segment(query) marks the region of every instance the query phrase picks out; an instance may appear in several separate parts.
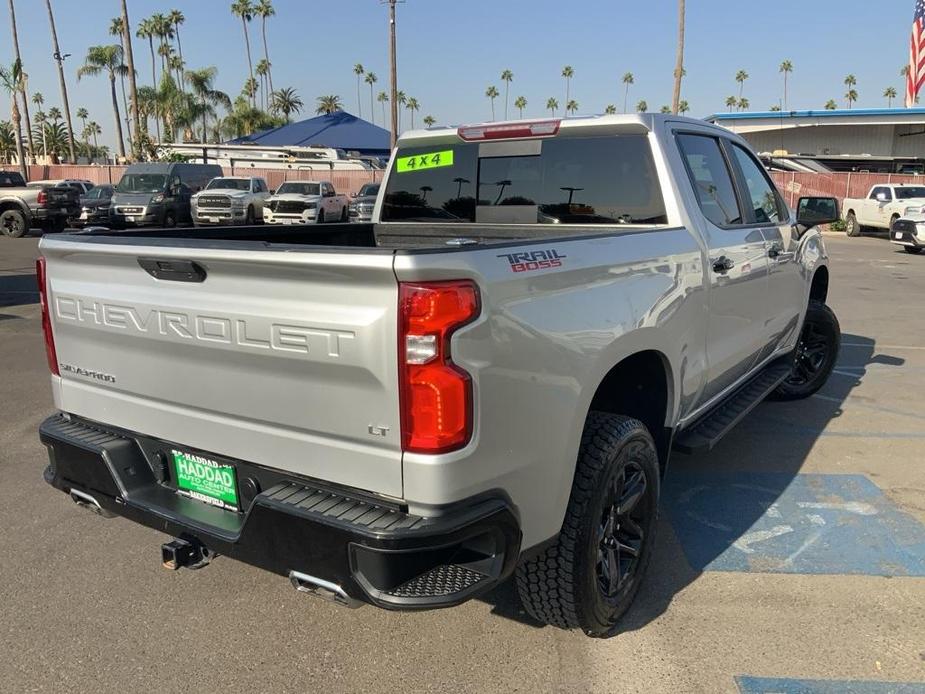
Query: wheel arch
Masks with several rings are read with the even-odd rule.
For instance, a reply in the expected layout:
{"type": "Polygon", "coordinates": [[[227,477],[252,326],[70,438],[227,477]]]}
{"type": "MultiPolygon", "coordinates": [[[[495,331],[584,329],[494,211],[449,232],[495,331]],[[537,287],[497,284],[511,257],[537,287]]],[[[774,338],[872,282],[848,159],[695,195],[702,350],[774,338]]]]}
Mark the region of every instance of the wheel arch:
{"type": "Polygon", "coordinates": [[[826,265],[820,265],[814,272],[811,283],[809,297],[810,301],[815,300],[826,303],[829,284],[829,271],[826,265]]]}

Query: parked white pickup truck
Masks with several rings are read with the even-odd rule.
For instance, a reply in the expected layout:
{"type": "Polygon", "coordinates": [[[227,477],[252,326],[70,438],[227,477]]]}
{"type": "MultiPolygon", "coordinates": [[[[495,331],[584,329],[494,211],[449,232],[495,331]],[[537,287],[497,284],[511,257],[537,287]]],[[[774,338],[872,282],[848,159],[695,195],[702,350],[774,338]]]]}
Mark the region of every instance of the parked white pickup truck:
{"type": "Polygon", "coordinates": [[[273,196],[267,200],[264,212],[264,222],[270,224],[302,224],[321,223],[335,221],[348,222],[348,196],[337,194],[332,183],[328,181],[289,181],[282,184],[273,196]]]}
{"type": "Polygon", "coordinates": [[[890,230],[896,220],[906,215],[906,210],[910,208],[921,209],[925,202],[925,185],[905,185],[879,184],[872,187],[865,199],[846,198],[842,206],[847,236],[859,236],[865,227],[890,230]]]}
{"type": "Polygon", "coordinates": [[[191,197],[191,213],[193,221],[196,226],[211,224],[233,225],[237,224],[252,225],[258,221],[262,221],[265,201],[271,195],[265,179],[257,177],[216,177],[211,180],[204,190],[191,197]]]}

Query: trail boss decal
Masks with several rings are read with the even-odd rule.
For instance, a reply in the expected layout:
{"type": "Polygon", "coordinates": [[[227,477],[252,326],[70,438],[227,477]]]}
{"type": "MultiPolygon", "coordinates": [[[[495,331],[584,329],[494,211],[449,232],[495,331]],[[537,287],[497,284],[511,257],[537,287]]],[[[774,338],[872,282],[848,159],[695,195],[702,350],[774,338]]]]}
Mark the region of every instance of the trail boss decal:
{"type": "Polygon", "coordinates": [[[516,273],[533,271],[545,269],[557,268],[562,266],[562,262],[567,256],[559,253],[556,249],[549,249],[529,252],[525,252],[499,255],[497,257],[506,259],[510,263],[511,271],[516,273]]]}
{"type": "Polygon", "coordinates": [[[454,164],[454,150],[446,150],[426,154],[400,157],[396,161],[396,172],[403,173],[425,169],[451,166],[454,164]]]}

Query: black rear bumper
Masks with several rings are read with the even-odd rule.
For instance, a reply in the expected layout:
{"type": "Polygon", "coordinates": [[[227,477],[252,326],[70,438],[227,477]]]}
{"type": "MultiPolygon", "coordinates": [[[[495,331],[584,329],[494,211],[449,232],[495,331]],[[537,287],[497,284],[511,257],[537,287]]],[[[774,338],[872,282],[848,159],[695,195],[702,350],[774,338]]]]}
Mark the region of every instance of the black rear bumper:
{"type": "Polygon", "coordinates": [[[484,593],[509,576],[519,555],[521,532],[515,515],[505,499],[489,498],[461,502],[435,516],[424,517],[411,514],[401,504],[289,475],[241,461],[234,461],[240,479],[254,483],[251,496],[242,485],[243,513],[224,510],[178,494],[171,486],[170,471],[157,453],[170,444],[133,433],[115,430],[74,417],[55,415],[41,424],[40,437],[51,458],[44,477],[52,486],[100,509],[207,548],[212,553],[227,556],[285,576],[307,575],[340,588],[349,599],[392,609],[423,609],[456,605],[484,593]]]}
{"type": "Polygon", "coordinates": [[[890,240],[894,243],[901,245],[917,247],[922,247],[925,243],[925,239],[919,237],[916,222],[900,219],[893,224],[890,230],[890,240]]]}

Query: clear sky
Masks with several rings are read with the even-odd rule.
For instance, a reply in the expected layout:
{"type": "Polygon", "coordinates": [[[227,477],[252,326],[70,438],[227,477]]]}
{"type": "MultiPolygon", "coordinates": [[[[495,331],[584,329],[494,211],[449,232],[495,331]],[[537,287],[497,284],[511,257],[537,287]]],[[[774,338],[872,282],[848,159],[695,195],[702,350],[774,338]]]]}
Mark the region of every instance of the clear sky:
{"type": "MultiPolygon", "coordinates": [[[[398,7],[398,47],[399,87],[422,105],[416,119],[431,113],[440,124],[488,120],[492,114],[484,90],[494,84],[502,94],[495,104],[499,119],[503,113],[504,85],[498,77],[505,67],[514,72],[509,101],[522,94],[529,102],[524,116],[540,116],[550,95],[565,103],[565,84],[559,73],[566,63],[575,69],[571,92],[583,114],[602,112],[608,103],[623,107],[622,75],[629,70],[636,77],[628,95],[631,107],[644,98],[652,111],[670,102],[676,38],[676,0],[409,0],[398,7]]],[[[887,106],[882,91],[892,85],[902,97],[900,69],[907,61],[914,0],[773,0],[688,0],[684,97],[692,107],[689,115],[702,117],[724,109],[725,98],[739,92],[733,77],[739,68],[750,73],[743,92],[754,110],[765,110],[779,102],[784,87],[777,66],[786,58],[795,65],[790,80],[790,108],[821,108],[829,98],[844,106],[844,76],[851,72],[857,77],[858,107],[887,106]]],[[[358,62],[378,75],[377,91],[388,88],[387,9],[376,0],[273,0],[278,14],[267,25],[275,87],[293,86],[310,108],[319,94],[339,94],[348,111],[357,112],[357,93],[353,65],[358,62]]],[[[181,32],[184,57],[189,68],[213,65],[219,69],[218,88],[236,96],[248,74],[241,22],[229,13],[230,0],[128,0],[132,24],[155,12],[178,8],[187,16],[181,32]]],[[[119,15],[118,0],[53,0],[62,51],[73,54],[65,63],[72,111],[85,106],[104,130],[103,142],[113,143],[113,120],[105,76],[76,80],[76,72],[89,45],[115,43],[108,33],[110,18],[119,15]]],[[[24,67],[30,78],[30,90],[43,92],[46,109],[61,104],[45,8],[41,0],[15,0],[24,67]]],[[[150,57],[146,42],[135,40],[135,59],[141,85],[150,83],[150,57]]],[[[3,2],[0,26],[0,62],[13,62],[7,10],[3,2]]],[[[263,55],[258,20],[251,24],[251,44],[255,62],[263,55]]],[[[363,116],[369,118],[369,87],[362,84],[363,116]]],[[[9,118],[9,100],[1,95],[0,118],[9,118]]],[[[376,103],[376,121],[381,123],[381,106],[376,103]]]]}

